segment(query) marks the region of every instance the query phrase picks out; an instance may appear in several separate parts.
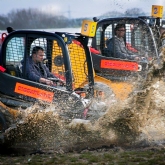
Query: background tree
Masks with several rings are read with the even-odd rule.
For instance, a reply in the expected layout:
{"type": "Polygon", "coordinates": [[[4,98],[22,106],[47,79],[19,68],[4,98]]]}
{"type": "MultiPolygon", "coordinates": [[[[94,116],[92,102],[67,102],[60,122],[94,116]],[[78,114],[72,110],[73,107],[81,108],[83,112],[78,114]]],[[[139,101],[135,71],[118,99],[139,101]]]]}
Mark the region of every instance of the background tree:
{"type": "MultiPolygon", "coordinates": [[[[21,9],[13,10],[6,15],[0,15],[0,29],[3,30],[4,30],[9,26],[13,27],[15,29],[39,29],[58,28],[77,27],[81,27],[82,21],[82,20],[86,19],[90,19],[90,20],[94,19],[91,17],[87,18],[81,18],[71,19],[64,16],[63,15],[53,14],[46,13],[36,8],[31,8],[27,9],[21,9]]],[[[143,16],[147,15],[148,16],[149,15],[145,13],[139,8],[131,8],[133,9],[128,9],[123,13],[115,11],[111,11],[97,17],[100,19],[110,17],[130,16],[143,16]]],[[[53,12],[56,13],[58,12],[53,12]]]]}
{"type": "Polygon", "coordinates": [[[114,17],[119,17],[123,15],[123,13],[116,11],[110,11],[112,12],[108,12],[100,16],[101,18],[114,17]]]}
{"type": "Polygon", "coordinates": [[[145,16],[146,14],[141,10],[143,9],[137,8],[133,8],[131,9],[127,9],[124,14],[126,16],[145,16]]]}

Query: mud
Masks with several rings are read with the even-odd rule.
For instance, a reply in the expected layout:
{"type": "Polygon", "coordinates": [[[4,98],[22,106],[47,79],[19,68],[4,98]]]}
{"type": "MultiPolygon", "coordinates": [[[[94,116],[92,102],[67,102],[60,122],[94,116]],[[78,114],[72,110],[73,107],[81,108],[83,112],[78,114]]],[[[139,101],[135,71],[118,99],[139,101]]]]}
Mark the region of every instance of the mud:
{"type": "MultiPolygon", "coordinates": [[[[153,61],[151,69],[149,71],[145,80],[137,83],[137,89],[131,94],[129,98],[123,101],[114,101],[107,102],[107,108],[100,118],[90,120],[90,118],[85,120],[81,119],[67,119],[60,115],[58,109],[52,105],[42,108],[37,105],[30,107],[26,110],[19,110],[19,116],[17,116],[17,122],[6,131],[4,136],[5,142],[4,146],[7,148],[17,149],[24,153],[41,152],[64,152],[81,151],[85,149],[93,149],[111,147],[131,148],[131,149],[143,147],[160,147],[164,146],[165,140],[165,129],[164,131],[165,123],[165,90],[164,63],[157,65],[157,62],[153,61]]],[[[162,61],[164,61],[164,48],[161,53],[162,57],[162,61]]]]}

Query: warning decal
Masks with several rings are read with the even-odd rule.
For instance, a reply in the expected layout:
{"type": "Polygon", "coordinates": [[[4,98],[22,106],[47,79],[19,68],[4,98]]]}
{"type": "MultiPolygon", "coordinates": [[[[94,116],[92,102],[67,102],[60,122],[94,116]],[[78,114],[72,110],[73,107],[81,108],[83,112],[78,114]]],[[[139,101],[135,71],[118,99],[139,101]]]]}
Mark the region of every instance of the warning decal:
{"type": "Polygon", "coordinates": [[[14,92],[24,95],[29,96],[33,98],[39,99],[44,101],[51,102],[52,102],[54,95],[54,93],[49,91],[44,91],[46,90],[39,89],[35,87],[31,87],[31,86],[19,83],[16,83],[15,90],[14,92]]]}

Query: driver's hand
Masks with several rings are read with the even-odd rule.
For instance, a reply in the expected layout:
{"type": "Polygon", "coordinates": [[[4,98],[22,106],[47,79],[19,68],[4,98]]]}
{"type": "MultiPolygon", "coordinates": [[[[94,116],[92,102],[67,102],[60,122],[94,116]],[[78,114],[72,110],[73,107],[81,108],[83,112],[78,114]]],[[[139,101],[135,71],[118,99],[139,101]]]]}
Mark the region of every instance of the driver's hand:
{"type": "Polygon", "coordinates": [[[47,85],[53,85],[53,81],[48,79],[42,78],[41,79],[40,77],[39,82],[43,83],[47,85]]]}
{"type": "Polygon", "coordinates": [[[60,86],[65,86],[66,84],[66,82],[64,80],[60,80],[59,82],[60,86]]]}
{"type": "Polygon", "coordinates": [[[45,84],[49,85],[53,85],[54,84],[53,81],[46,79],[45,84]]]}
{"type": "Polygon", "coordinates": [[[139,61],[140,59],[140,58],[136,56],[134,59],[134,60],[139,61]]]}

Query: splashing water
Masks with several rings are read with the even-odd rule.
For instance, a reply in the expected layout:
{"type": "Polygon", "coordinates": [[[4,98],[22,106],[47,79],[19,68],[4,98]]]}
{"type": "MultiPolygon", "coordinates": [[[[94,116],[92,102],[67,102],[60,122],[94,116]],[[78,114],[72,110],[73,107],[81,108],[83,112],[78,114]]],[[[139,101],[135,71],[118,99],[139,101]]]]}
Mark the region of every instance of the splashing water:
{"type": "MultiPolygon", "coordinates": [[[[7,130],[5,136],[7,143],[16,147],[25,147],[36,150],[41,149],[51,151],[65,151],[81,150],[87,148],[95,148],[105,146],[110,146],[112,145],[124,147],[142,147],[155,145],[160,146],[164,144],[165,140],[165,100],[165,88],[164,74],[153,74],[140,86],[142,86],[141,90],[133,93],[129,98],[124,101],[118,101],[113,103],[99,119],[95,120],[72,119],[64,120],[64,118],[59,115],[59,110],[53,105],[42,108],[36,105],[29,107],[26,111],[20,110],[20,117],[16,126],[12,129],[7,130]]],[[[159,73],[161,73],[162,69],[159,73]]]]}
{"type": "Polygon", "coordinates": [[[48,107],[44,113],[41,110],[34,106],[28,109],[22,120],[20,120],[16,128],[9,131],[7,138],[8,140],[17,146],[21,145],[31,147],[31,149],[41,149],[70,151],[71,150],[80,150],[86,148],[95,148],[107,145],[108,146],[112,145],[121,146],[133,147],[137,145],[141,145],[141,146],[154,144],[161,145],[164,143],[165,133],[164,127],[165,127],[164,96],[165,90],[164,88],[165,82],[161,80],[155,82],[148,88],[138,93],[137,95],[133,96],[124,102],[118,102],[111,107],[102,117],[95,121],[76,119],[66,121],[57,114],[53,106],[48,107]]]}

